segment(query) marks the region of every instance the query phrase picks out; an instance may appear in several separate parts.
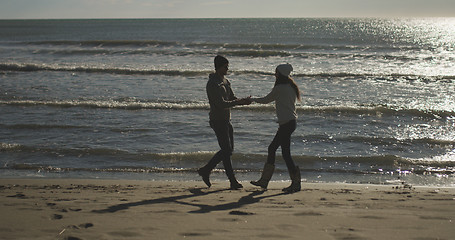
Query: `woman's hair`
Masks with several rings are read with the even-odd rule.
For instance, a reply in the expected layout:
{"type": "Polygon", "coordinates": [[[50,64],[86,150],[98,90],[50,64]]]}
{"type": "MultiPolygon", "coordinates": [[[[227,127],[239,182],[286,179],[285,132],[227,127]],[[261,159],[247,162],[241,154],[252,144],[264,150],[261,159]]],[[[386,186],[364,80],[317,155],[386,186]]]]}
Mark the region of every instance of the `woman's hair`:
{"type": "Polygon", "coordinates": [[[299,87],[298,87],[296,83],[291,77],[285,76],[278,72],[276,79],[274,87],[275,86],[279,84],[290,84],[292,88],[293,88],[296,93],[297,98],[299,101],[301,100],[299,87]]]}

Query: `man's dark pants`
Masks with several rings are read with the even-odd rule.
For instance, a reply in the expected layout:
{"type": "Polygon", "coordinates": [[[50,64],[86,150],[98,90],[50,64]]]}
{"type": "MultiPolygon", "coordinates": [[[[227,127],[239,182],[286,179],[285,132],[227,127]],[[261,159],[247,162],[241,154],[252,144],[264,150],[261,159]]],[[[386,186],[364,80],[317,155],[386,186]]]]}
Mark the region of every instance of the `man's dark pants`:
{"type": "Polygon", "coordinates": [[[211,120],[210,123],[211,128],[213,129],[216,135],[220,149],[204,167],[205,170],[210,171],[216,167],[216,165],[222,161],[225,169],[226,174],[230,180],[235,180],[231,159],[231,156],[234,149],[233,127],[229,120],[211,120]]]}

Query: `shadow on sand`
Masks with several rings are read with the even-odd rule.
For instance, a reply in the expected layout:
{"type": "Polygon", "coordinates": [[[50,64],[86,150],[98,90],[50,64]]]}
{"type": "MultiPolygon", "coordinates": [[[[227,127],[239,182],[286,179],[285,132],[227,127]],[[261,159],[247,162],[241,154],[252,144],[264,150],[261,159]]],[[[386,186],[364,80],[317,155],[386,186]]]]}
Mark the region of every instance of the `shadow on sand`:
{"type": "MultiPolygon", "coordinates": [[[[156,199],[146,200],[135,202],[113,205],[105,209],[97,210],[92,210],[92,212],[97,213],[113,213],[119,211],[128,209],[132,207],[173,202],[178,204],[199,207],[198,210],[191,211],[188,213],[207,213],[215,211],[221,211],[232,210],[240,208],[243,206],[256,203],[263,199],[274,197],[287,194],[285,193],[281,193],[270,195],[257,197],[262,194],[266,191],[255,191],[251,192],[247,195],[242,197],[236,202],[225,203],[225,204],[214,205],[198,204],[185,202],[181,200],[197,197],[228,191],[228,189],[223,189],[210,191],[206,192],[202,191],[202,188],[189,189],[191,194],[187,194],[178,196],[165,197],[156,199]]],[[[243,214],[240,211],[239,214],[243,214]]]]}

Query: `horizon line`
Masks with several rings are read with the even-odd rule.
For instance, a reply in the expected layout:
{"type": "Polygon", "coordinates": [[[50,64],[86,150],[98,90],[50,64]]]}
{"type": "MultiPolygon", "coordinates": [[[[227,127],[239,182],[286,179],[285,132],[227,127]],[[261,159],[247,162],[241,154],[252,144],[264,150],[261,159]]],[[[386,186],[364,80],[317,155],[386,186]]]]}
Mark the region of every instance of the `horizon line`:
{"type": "Polygon", "coordinates": [[[15,20],[174,20],[197,19],[406,19],[443,18],[455,18],[455,16],[319,16],[317,17],[314,16],[310,17],[170,17],[166,18],[152,17],[120,17],[116,18],[112,17],[108,17],[104,18],[100,17],[91,18],[87,17],[77,18],[0,18],[0,21],[15,20]]]}

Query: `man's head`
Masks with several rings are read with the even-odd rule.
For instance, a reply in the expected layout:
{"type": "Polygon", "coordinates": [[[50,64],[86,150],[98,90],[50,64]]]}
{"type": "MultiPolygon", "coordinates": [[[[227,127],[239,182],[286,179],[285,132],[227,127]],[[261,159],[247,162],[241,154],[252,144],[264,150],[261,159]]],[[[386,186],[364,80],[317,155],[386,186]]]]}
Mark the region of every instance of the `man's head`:
{"type": "Polygon", "coordinates": [[[220,55],[217,55],[214,60],[215,67],[215,71],[216,70],[221,67],[224,67],[224,65],[229,64],[229,61],[224,57],[220,55]]]}
{"type": "Polygon", "coordinates": [[[227,74],[229,62],[226,58],[220,55],[217,55],[214,60],[215,67],[215,71],[219,74],[224,76],[225,75],[227,74]]]}

